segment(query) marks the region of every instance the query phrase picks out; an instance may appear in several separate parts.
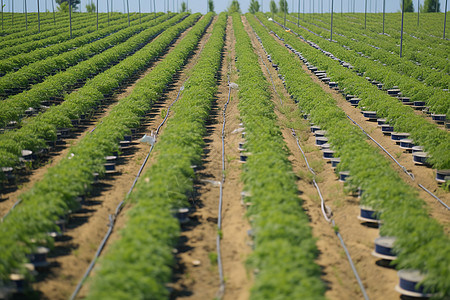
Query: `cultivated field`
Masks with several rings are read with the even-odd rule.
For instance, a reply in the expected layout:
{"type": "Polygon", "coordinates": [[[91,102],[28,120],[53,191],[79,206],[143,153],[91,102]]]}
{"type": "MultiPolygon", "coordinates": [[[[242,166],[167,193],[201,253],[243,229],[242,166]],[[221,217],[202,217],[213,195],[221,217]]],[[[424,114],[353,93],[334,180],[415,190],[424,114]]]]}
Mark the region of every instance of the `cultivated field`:
{"type": "Polygon", "coordinates": [[[37,29],[37,14],[5,14],[0,36],[0,299],[368,299],[450,298],[450,73],[450,41],[442,38],[443,14],[421,14],[419,27],[416,14],[406,14],[402,50],[400,58],[400,14],[386,14],[384,28],[381,14],[369,14],[365,25],[364,14],[335,13],[331,32],[330,14],[279,14],[181,13],[104,14],[82,13],[72,13],[72,37],[68,33],[69,17],[65,14],[43,13],[37,29]]]}

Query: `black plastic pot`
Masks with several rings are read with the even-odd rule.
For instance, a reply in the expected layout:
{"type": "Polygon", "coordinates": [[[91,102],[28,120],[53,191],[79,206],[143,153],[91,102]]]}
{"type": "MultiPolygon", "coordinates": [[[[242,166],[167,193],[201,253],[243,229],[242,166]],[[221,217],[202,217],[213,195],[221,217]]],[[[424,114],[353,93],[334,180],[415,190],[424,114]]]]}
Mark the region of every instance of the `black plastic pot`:
{"type": "Polygon", "coordinates": [[[388,124],[383,124],[382,126],[381,124],[381,129],[383,134],[388,135],[390,135],[394,130],[393,126],[392,126],[388,124]]]}
{"type": "Polygon", "coordinates": [[[29,255],[28,256],[29,259],[31,264],[36,268],[44,268],[49,266],[49,262],[47,260],[47,254],[49,253],[49,249],[45,247],[38,247],[35,252],[29,255]]]}
{"type": "Polygon", "coordinates": [[[335,151],[330,149],[323,149],[323,158],[326,159],[332,159],[334,156],[335,151]]]}
{"type": "Polygon", "coordinates": [[[350,172],[348,171],[342,171],[340,172],[339,173],[339,181],[344,182],[345,182],[348,177],[350,176],[350,172]]]}
{"type": "Polygon", "coordinates": [[[433,120],[438,123],[442,123],[443,124],[446,120],[446,115],[444,114],[431,114],[433,120]]]}
{"type": "Polygon", "coordinates": [[[327,133],[327,131],[325,130],[317,130],[313,132],[315,133],[314,134],[316,138],[319,137],[324,137],[327,133]]]}
{"type": "Polygon", "coordinates": [[[316,144],[318,146],[322,145],[328,142],[328,139],[325,137],[316,137],[315,145],[316,144]]]}
{"type": "Polygon", "coordinates": [[[386,123],[386,119],[380,118],[378,119],[377,120],[377,125],[380,126],[384,125],[386,123]]]}
{"type": "Polygon", "coordinates": [[[400,142],[400,140],[404,139],[409,138],[410,134],[409,133],[393,132],[391,134],[391,139],[397,143],[398,145],[400,142]]]}
{"type": "Polygon", "coordinates": [[[422,165],[427,164],[427,162],[428,154],[425,152],[413,152],[413,162],[418,165],[422,165]]]}
{"type": "Polygon", "coordinates": [[[412,151],[412,148],[414,145],[413,141],[414,140],[406,138],[408,139],[404,139],[400,140],[400,148],[408,151],[412,151]]]}
{"type": "Polygon", "coordinates": [[[411,100],[409,97],[398,97],[398,99],[403,103],[401,104],[408,105],[413,105],[413,101],[412,103],[411,100]]]}
{"type": "Polygon", "coordinates": [[[399,95],[400,93],[400,89],[388,89],[387,91],[388,95],[395,97],[399,95]]]}
{"type": "Polygon", "coordinates": [[[378,218],[377,212],[372,208],[367,206],[360,206],[360,214],[358,217],[359,220],[364,222],[371,223],[380,223],[380,221],[378,218]]]}
{"type": "Polygon", "coordinates": [[[340,158],[332,158],[331,161],[331,166],[334,168],[338,167],[337,166],[340,162],[340,158]]]}
{"type": "Polygon", "coordinates": [[[440,183],[444,183],[449,180],[450,180],[450,169],[445,169],[447,170],[437,170],[436,173],[436,181],[438,181],[440,183]]]}
{"type": "Polygon", "coordinates": [[[433,295],[425,292],[422,286],[417,287],[417,284],[422,281],[426,277],[418,270],[407,269],[402,270],[398,271],[399,280],[399,284],[395,288],[396,291],[406,296],[413,297],[418,297],[427,298],[433,295]]]}
{"type": "Polygon", "coordinates": [[[377,239],[376,237],[374,244],[375,244],[375,248],[373,252],[372,253],[373,256],[383,259],[388,260],[395,260],[397,257],[395,253],[393,251],[394,244],[396,239],[395,237],[378,237],[377,239]]]}
{"type": "Polygon", "coordinates": [[[377,120],[377,116],[375,111],[364,111],[362,112],[364,117],[369,121],[375,121],[377,120]]]}
{"type": "Polygon", "coordinates": [[[360,98],[353,98],[349,99],[349,101],[351,105],[357,107],[355,106],[359,106],[358,105],[361,100],[360,98]]]}

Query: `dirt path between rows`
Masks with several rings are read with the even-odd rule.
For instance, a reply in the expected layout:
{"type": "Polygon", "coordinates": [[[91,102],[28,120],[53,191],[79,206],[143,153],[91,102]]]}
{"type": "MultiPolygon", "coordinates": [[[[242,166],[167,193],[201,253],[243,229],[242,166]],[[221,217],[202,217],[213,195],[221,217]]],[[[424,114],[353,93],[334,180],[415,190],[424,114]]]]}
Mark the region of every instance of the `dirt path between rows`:
{"type": "MultiPolygon", "coordinates": [[[[231,23],[231,17],[229,17],[227,27],[226,42],[221,72],[218,84],[218,89],[211,113],[211,120],[207,125],[207,131],[204,164],[197,173],[196,188],[198,195],[195,200],[195,212],[190,216],[191,222],[184,226],[181,238],[183,242],[177,255],[178,263],[176,269],[175,281],[172,285],[173,291],[170,299],[215,299],[219,290],[220,281],[218,273],[216,244],[219,195],[219,185],[222,175],[222,149],[221,134],[223,118],[222,116],[223,108],[228,98],[228,90],[227,75],[230,75],[230,81],[236,80],[237,76],[234,64],[234,45],[235,41],[231,23]]],[[[247,255],[252,251],[248,245],[249,239],[247,232],[250,227],[245,217],[245,210],[240,203],[240,194],[243,185],[240,181],[241,167],[238,161],[239,155],[238,144],[241,140],[241,133],[233,133],[239,126],[240,121],[237,106],[238,101],[236,89],[231,91],[231,99],[226,111],[225,144],[225,168],[226,176],[223,188],[222,226],[221,253],[226,287],[223,300],[248,300],[251,284],[251,277],[244,266],[247,255]]]]}
{"type": "MultiPolygon", "coordinates": [[[[358,199],[343,192],[343,183],[339,182],[330,164],[323,159],[321,151],[315,144],[315,139],[310,131],[308,122],[303,117],[285,89],[275,70],[271,66],[260,45],[247,22],[243,22],[251,38],[256,51],[264,60],[269,70],[284,104],[280,105],[279,97],[274,91],[272,94],[284,139],[291,154],[289,158],[292,163],[294,172],[298,177],[299,194],[304,201],[303,207],[310,218],[313,234],[317,239],[317,245],[320,254],[316,261],[322,268],[322,278],[327,288],[325,296],[329,299],[362,299],[363,297],[352,270],[333,228],[323,217],[320,206],[320,199],[316,190],[312,183],[312,177],[308,170],[304,159],[291,132],[291,128],[295,129],[302,148],[305,152],[309,163],[318,175],[316,179],[326,203],[332,210],[334,219],[347,246],[370,299],[399,299],[399,294],[394,291],[394,287],[398,280],[395,270],[378,266],[376,258],[371,255],[374,246],[373,242],[378,235],[378,229],[361,225],[357,219],[359,212],[359,203],[358,199]]],[[[261,62],[261,68],[271,84],[269,75],[266,68],[261,62]]]]}
{"type": "MultiPolygon", "coordinates": [[[[109,221],[109,215],[114,213],[117,206],[125,197],[143,161],[149,150],[149,145],[137,142],[144,133],[150,134],[161,122],[161,110],[166,109],[170,102],[176,98],[179,87],[175,84],[169,88],[164,98],[157,102],[133,137],[132,147],[119,156],[116,167],[117,173],[109,175],[94,186],[94,190],[86,200],[86,204],[82,210],[72,215],[67,226],[67,231],[62,240],[55,243],[55,249],[51,251],[49,258],[51,267],[47,273],[39,274],[33,286],[40,299],[67,299],[86,270],[107,230],[109,221]]],[[[121,93],[114,96],[114,104],[110,106],[96,118],[96,122],[91,125],[85,132],[92,130],[102,117],[106,116],[118,101],[130,95],[139,80],[152,71],[159,61],[162,61],[190,30],[185,31],[158,61],[150,64],[148,69],[139,75],[137,79],[126,86],[121,93]]],[[[116,223],[116,229],[120,229],[126,221],[126,217],[119,217],[116,223]]],[[[193,55],[187,64],[193,64],[197,55],[193,55]]],[[[178,74],[175,80],[181,81],[182,74],[178,74]]],[[[206,33],[200,44],[204,43],[208,36],[206,33]]],[[[80,297],[84,296],[86,291],[84,288],[80,293],[80,297]]],[[[117,238],[114,233],[110,240],[117,238]]],[[[61,156],[65,154],[69,149],[65,149],[61,156]]],[[[71,144],[79,141],[80,137],[71,144]]],[[[123,211],[121,216],[126,215],[123,211]]]]}

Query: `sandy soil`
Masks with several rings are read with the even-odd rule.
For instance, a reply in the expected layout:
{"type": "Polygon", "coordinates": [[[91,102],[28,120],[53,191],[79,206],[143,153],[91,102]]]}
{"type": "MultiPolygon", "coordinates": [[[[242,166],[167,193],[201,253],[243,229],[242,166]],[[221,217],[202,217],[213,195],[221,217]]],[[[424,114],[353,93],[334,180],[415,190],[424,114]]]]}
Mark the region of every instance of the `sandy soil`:
{"type": "MultiPolygon", "coordinates": [[[[61,241],[55,242],[55,248],[48,257],[51,267],[48,272],[39,274],[33,288],[37,291],[36,296],[42,299],[67,299],[84,273],[104,235],[108,229],[109,215],[114,213],[115,208],[125,197],[149,149],[148,144],[141,144],[136,141],[145,133],[149,133],[159,125],[161,117],[159,112],[168,105],[166,100],[175,99],[177,90],[172,89],[163,100],[157,103],[133,138],[133,146],[119,157],[116,168],[118,172],[108,176],[97,184],[82,210],[72,215],[67,227],[67,231],[61,241]]],[[[158,62],[150,64],[148,69],[137,76],[128,84],[124,86],[122,91],[113,97],[113,104],[97,115],[93,121],[73,140],[66,141],[67,146],[75,144],[100,121],[102,117],[107,115],[112,108],[119,100],[128,96],[132,91],[138,81],[151,71],[158,62]]],[[[35,171],[28,182],[30,186],[44,175],[48,167],[56,163],[67,153],[68,148],[64,148],[61,152],[56,154],[51,164],[45,166],[35,171]]],[[[187,29],[169,50],[177,45],[190,29],[187,29]]],[[[125,218],[119,218],[116,224],[116,228],[123,226],[125,218]]],[[[164,60],[165,54],[158,61],[164,60]]]]}
{"type": "MultiPolygon", "coordinates": [[[[191,222],[183,227],[182,239],[183,243],[179,249],[175,280],[172,285],[173,291],[171,299],[212,299],[218,295],[220,281],[218,273],[216,244],[219,195],[219,184],[222,174],[222,149],[221,134],[223,118],[222,114],[224,105],[228,97],[227,73],[232,81],[237,78],[234,66],[234,38],[230,17],[227,26],[227,35],[220,79],[218,83],[218,93],[212,109],[211,120],[207,126],[208,133],[205,139],[206,144],[204,162],[202,168],[198,171],[196,184],[197,196],[194,203],[196,210],[191,216],[191,222]],[[193,261],[199,261],[200,265],[194,266],[193,261]]],[[[250,227],[245,218],[245,210],[240,204],[240,194],[242,187],[240,180],[240,170],[238,144],[242,135],[231,132],[239,127],[239,113],[237,109],[237,92],[232,90],[231,99],[226,112],[225,143],[225,168],[226,176],[223,189],[222,226],[221,252],[225,282],[225,293],[223,299],[248,299],[251,282],[251,277],[244,264],[247,256],[251,251],[248,245],[249,239],[246,232],[250,227]]]]}
{"type": "MultiPolygon", "coordinates": [[[[293,136],[290,128],[294,128],[309,162],[318,174],[317,180],[326,203],[332,210],[335,221],[344,240],[370,299],[400,299],[399,295],[394,291],[394,287],[398,280],[395,270],[380,266],[376,258],[371,255],[374,240],[378,235],[378,229],[364,226],[356,218],[359,213],[359,202],[357,198],[343,192],[343,183],[339,182],[330,164],[322,159],[322,155],[317,146],[314,145],[315,140],[309,129],[308,123],[302,118],[274,69],[269,67],[277,89],[285,104],[281,106],[278,96],[273,92],[273,98],[277,106],[276,112],[279,118],[285,141],[291,153],[290,159],[294,170],[298,177],[299,194],[304,201],[304,208],[310,218],[313,234],[317,239],[317,244],[320,254],[316,262],[322,267],[322,278],[326,284],[327,290],[325,296],[330,299],[361,299],[362,295],[339,240],[335,234],[331,225],[326,222],[320,210],[320,199],[309,175],[306,164],[293,136]]],[[[262,56],[268,66],[272,65],[267,61],[262,49],[253,34],[250,34],[257,53],[262,56]]],[[[264,73],[268,76],[266,67],[260,63],[264,73]]],[[[252,30],[246,25],[248,32],[252,30]]]]}

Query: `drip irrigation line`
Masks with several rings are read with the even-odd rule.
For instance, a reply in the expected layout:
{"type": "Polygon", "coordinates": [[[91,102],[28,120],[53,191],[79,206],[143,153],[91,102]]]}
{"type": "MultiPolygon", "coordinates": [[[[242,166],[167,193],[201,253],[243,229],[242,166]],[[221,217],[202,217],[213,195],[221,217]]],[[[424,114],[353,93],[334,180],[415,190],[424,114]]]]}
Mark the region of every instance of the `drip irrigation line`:
{"type": "MultiPolygon", "coordinates": [[[[337,229],[335,229],[335,232],[338,237],[345,252],[352,269],[355,276],[363,294],[365,300],[369,300],[369,298],[365,290],[362,282],[358,274],[355,266],[352,260],[349,252],[340,233],[337,229]]],[[[336,228],[336,226],[334,220],[332,220],[332,225],[336,228]]]]}
{"type": "MultiPolygon", "coordinates": [[[[397,161],[385,148],[374,139],[356,122],[347,115],[347,118],[363,131],[363,133],[379,147],[400,167],[415,183],[415,177],[413,173],[412,172],[408,172],[406,168],[397,161]]],[[[417,185],[434,198],[442,205],[448,210],[450,210],[450,207],[439,198],[421,184],[417,182],[417,185]]]]}
{"type": "MultiPolygon", "coordinates": [[[[94,267],[109,238],[111,235],[117,218],[124,206],[125,201],[133,190],[144,168],[153,149],[155,144],[152,144],[147,155],[142,164],[133,182],[131,187],[127,193],[125,199],[120,202],[116,208],[114,215],[109,215],[109,219],[108,230],[104,237],[93,258],[88,268],[76,287],[73,293],[69,299],[74,300],[78,294],[82,287],[86,279],[94,267]]],[[[188,77],[184,82],[179,91],[176,98],[170,105],[167,110],[166,116],[164,118],[157,128],[155,134],[155,142],[160,129],[165,123],[169,115],[170,110],[173,105],[178,101],[179,97],[184,89],[184,83],[190,78],[188,77]]]]}
{"type": "MultiPolygon", "coordinates": [[[[358,284],[363,295],[365,300],[369,300],[368,296],[366,292],[363,284],[360,278],[355,266],[353,262],[350,254],[340,233],[336,225],[334,220],[328,217],[326,211],[323,198],[319,187],[313,178],[314,187],[315,186],[321,199],[321,207],[322,213],[326,221],[330,223],[334,228],[335,234],[337,235],[344,250],[358,284]]],[[[297,136],[294,129],[291,129],[293,137],[294,137],[307,165],[310,172],[315,175],[314,170],[310,166],[304,152],[301,147],[297,136]]]]}
{"type": "Polygon", "coordinates": [[[218,227],[218,233],[216,237],[217,259],[218,267],[220,282],[220,286],[216,298],[222,299],[225,292],[225,282],[223,270],[223,266],[221,254],[221,241],[222,217],[223,195],[223,187],[225,180],[225,136],[226,114],[226,110],[230,100],[231,96],[231,84],[229,79],[229,75],[227,75],[228,79],[228,96],[227,101],[224,106],[222,114],[223,116],[223,121],[221,134],[222,150],[222,173],[221,180],[219,186],[219,194],[218,217],[217,225],[218,227]]]}
{"type": "Polygon", "coordinates": [[[356,122],[351,118],[349,117],[351,116],[346,115],[348,119],[352,122],[363,131],[364,134],[370,139],[386,153],[402,170],[413,180],[415,180],[415,178],[413,174],[407,171],[407,169],[396,160],[391,154],[374,139],[356,122]]]}
{"type": "Polygon", "coordinates": [[[450,207],[446,204],[440,199],[436,196],[430,191],[423,186],[422,184],[418,184],[418,186],[422,188],[423,190],[429,194],[434,198],[440,202],[447,210],[450,210],[450,207]]]}

